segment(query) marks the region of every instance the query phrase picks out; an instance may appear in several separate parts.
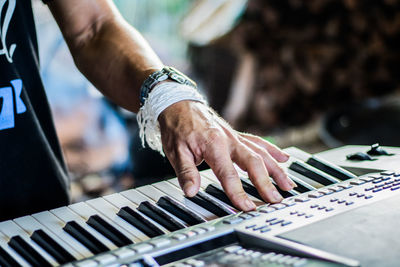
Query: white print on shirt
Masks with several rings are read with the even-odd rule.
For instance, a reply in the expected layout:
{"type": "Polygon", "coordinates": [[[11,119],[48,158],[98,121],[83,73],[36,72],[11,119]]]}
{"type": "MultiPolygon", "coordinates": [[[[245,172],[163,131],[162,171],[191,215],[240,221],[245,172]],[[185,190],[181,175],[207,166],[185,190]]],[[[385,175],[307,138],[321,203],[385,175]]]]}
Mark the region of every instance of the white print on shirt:
{"type": "Polygon", "coordinates": [[[14,104],[17,115],[18,114],[25,113],[26,107],[21,98],[21,94],[23,86],[22,79],[16,79],[11,81],[10,80],[11,86],[4,87],[0,88],[0,130],[8,129],[16,127],[15,126],[14,104]],[[13,91],[14,89],[15,100],[15,104],[14,103],[13,91]]]}
{"type": "Polygon", "coordinates": [[[2,47],[2,49],[0,49],[0,55],[5,55],[8,61],[11,63],[13,62],[12,57],[16,48],[16,44],[11,44],[8,48],[7,45],[6,38],[10,22],[15,10],[16,2],[16,0],[0,0],[0,20],[1,24],[0,31],[0,35],[2,47]],[[7,9],[5,12],[4,19],[2,15],[7,2],[8,2],[7,9]]]}

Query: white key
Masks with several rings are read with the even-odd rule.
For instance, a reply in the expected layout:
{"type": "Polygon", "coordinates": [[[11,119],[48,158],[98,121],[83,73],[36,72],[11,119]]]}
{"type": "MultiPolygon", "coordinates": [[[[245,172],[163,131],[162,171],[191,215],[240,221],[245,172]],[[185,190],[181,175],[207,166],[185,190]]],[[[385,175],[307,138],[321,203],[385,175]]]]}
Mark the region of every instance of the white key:
{"type": "Polygon", "coordinates": [[[117,248],[111,241],[99,233],[94,229],[88,225],[86,223],[81,217],[68,208],[66,207],[61,207],[56,209],[50,210],[50,212],[57,216],[60,219],[67,223],[71,221],[74,221],[84,228],[87,231],[91,234],[110,250],[113,250],[117,248]]]}
{"type": "Polygon", "coordinates": [[[141,241],[135,236],[127,231],[121,226],[117,224],[104,215],[99,212],[84,202],[79,202],[81,203],[76,203],[68,206],[69,208],[79,215],[86,221],[93,215],[97,215],[99,216],[119,231],[124,235],[135,243],[141,241]]]}
{"type": "Polygon", "coordinates": [[[42,230],[47,234],[56,242],[61,246],[75,258],[79,260],[84,258],[82,254],[80,253],[67,243],[63,240],[57,236],[31,216],[23,216],[25,217],[20,217],[16,219],[14,219],[14,222],[20,226],[23,229],[31,236],[36,230],[42,230]]]}
{"type": "Polygon", "coordinates": [[[119,212],[119,209],[104,199],[102,198],[97,198],[87,201],[86,203],[105,216],[116,223],[136,237],[139,241],[144,241],[149,239],[149,237],[116,214],[119,212]]]}
{"type": "Polygon", "coordinates": [[[25,231],[12,221],[5,221],[1,223],[0,224],[0,228],[2,233],[10,239],[15,236],[18,236],[25,240],[27,243],[49,263],[54,266],[59,265],[55,259],[44,250],[37,244],[33,241],[31,240],[29,235],[25,231]]]}
{"type": "MultiPolygon", "coordinates": [[[[215,214],[212,213],[191,201],[184,197],[184,194],[182,190],[176,187],[175,187],[169,183],[163,182],[159,182],[152,185],[159,190],[163,196],[167,195],[173,198],[185,206],[189,209],[196,212],[202,216],[207,220],[212,220],[218,218],[215,214]]],[[[153,191],[150,191],[149,194],[152,194],[153,191]]],[[[156,189],[153,190],[156,191],[156,189]]]]}
{"type": "Polygon", "coordinates": [[[127,206],[134,210],[135,210],[146,218],[153,223],[158,227],[164,231],[164,232],[169,233],[169,231],[161,225],[155,221],[139,211],[137,208],[137,205],[131,202],[131,201],[119,194],[113,194],[103,198],[105,199],[115,206],[120,209],[121,208],[127,206]]]}
{"type": "Polygon", "coordinates": [[[31,266],[29,263],[14,250],[10,247],[8,245],[9,238],[2,233],[0,231],[0,247],[4,250],[18,263],[22,266],[24,267],[31,266]]]}
{"type": "Polygon", "coordinates": [[[77,240],[63,230],[64,225],[65,227],[65,222],[61,220],[53,214],[48,211],[43,211],[45,212],[42,212],[31,215],[33,217],[40,223],[48,228],[50,231],[70,245],[82,254],[84,258],[87,258],[93,256],[93,253],[91,252],[77,240]]]}

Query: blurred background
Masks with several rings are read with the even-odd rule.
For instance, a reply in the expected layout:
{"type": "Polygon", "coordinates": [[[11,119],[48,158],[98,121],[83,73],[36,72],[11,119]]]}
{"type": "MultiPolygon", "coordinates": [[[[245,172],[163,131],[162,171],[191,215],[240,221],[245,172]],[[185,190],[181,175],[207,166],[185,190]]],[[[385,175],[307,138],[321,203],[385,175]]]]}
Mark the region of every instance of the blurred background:
{"type": "MultiPolygon", "coordinates": [[[[382,145],[400,146],[398,134],[400,127],[400,0],[367,1],[345,0],[154,0],[113,0],[127,21],[142,33],[165,64],[174,66],[195,79],[212,107],[237,129],[262,136],[282,147],[296,146],[312,153],[347,144],[370,144],[378,142],[382,145]]],[[[75,68],[67,47],[47,7],[39,0],[34,0],[34,7],[38,35],[42,76],[52,108],[57,130],[71,176],[73,201],[79,201],[175,176],[167,161],[156,153],[140,146],[135,114],[119,108],[99,94],[96,90],[75,68]]]]}

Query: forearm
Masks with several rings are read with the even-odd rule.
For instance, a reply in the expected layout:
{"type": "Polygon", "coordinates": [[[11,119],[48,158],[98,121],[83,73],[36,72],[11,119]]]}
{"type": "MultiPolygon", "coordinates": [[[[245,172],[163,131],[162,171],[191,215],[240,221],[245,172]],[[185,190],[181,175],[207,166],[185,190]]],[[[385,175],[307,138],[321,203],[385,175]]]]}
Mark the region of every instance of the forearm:
{"type": "MultiPolygon", "coordinates": [[[[129,25],[115,12],[111,12],[109,16],[104,17],[96,21],[85,29],[73,31],[67,31],[72,28],[65,29],[61,28],[77,66],[82,73],[105,95],[119,105],[136,113],[139,108],[139,93],[142,82],[153,72],[162,68],[162,64],[160,60],[140,34],[134,28],[129,25]]],[[[56,16],[59,18],[63,19],[63,16],[56,16]]]]}

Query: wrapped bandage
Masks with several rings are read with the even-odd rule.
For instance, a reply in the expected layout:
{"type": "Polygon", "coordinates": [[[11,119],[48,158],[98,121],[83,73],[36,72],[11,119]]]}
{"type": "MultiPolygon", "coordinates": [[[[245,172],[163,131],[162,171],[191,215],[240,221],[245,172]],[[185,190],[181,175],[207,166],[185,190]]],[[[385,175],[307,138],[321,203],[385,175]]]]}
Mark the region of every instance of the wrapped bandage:
{"type": "Polygon", "coordinates": [[[178,102],[186,100],[197,101],[206,104],[206,101],[202,95],[193,87],[175,82],[165,81],[165,82],[157,84],[148,95],[138,113],[137,118],[142,146],[144,146],[146,141],[150,148],[159,152],[163,155],[161,136],[158,120],[159,115],[168,107],[178,102]]]}

